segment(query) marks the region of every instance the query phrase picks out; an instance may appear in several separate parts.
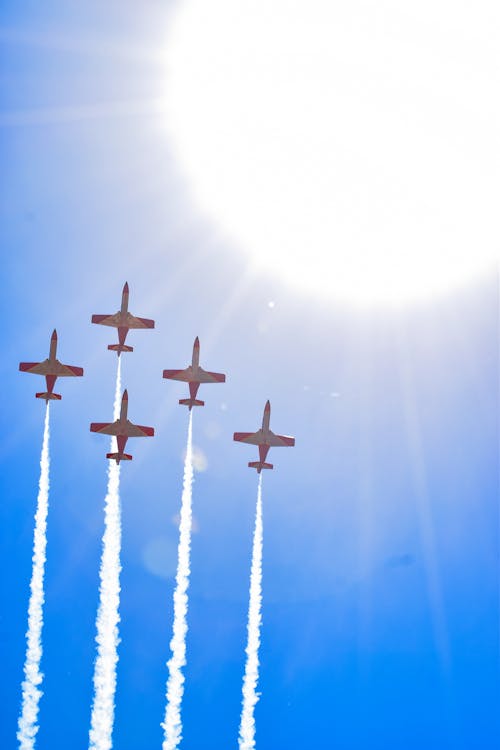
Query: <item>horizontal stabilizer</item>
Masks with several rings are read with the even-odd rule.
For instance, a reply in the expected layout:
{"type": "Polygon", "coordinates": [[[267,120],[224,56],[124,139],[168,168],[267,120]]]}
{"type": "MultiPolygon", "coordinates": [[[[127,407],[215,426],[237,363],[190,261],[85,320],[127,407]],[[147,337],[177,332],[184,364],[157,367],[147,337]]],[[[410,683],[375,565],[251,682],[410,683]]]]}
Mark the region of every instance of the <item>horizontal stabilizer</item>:
{"type": "Polygon", "coordinates": [[[255,468],[260,474],[260,470],[265,469],[273,469],[273,464],[268,463],[264,462],[257,461],[253,462],[249,462],[248,465],[251,468],[255,468]]]}
{"type": "Polygon", "coordinates": [[[132,460],[132,455],[123,453],[115,452],[117,453],[108,453],[106,454],[106,458],[110,459],[114,459],[118,463],[122,460],[132,460]]]}
{"type": "Polygon", "coordinates": [[[62,395],[51,392],[40,392],[35,394],[36,398],[44,399],[45,401],[54,400],[61,400],[61,396],[62,395]]]}
{"type": "Polygon", "coordinates": [[[179,400],[179,404],[189,406],[190,410],[193,406],[204,406],[205,402],[201,400],[188,398],[186,399],[181,399],[179,400]]]}
{"type": "Polygon", "coordinates": [[[122,352],[132,352],[134,347],[123,344],[121,344],[117,343],[119,344],[114,344],[108,345],[108,350],[115,351],[119,354],[122,352]]]}

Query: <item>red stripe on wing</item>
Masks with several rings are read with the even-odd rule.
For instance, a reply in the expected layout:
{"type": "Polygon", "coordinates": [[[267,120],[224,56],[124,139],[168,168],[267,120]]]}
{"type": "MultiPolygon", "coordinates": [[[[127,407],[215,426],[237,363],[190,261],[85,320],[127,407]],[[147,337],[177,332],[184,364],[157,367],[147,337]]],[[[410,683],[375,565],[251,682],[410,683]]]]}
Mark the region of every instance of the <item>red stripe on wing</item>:
{"type": "Polygon", "coordinates": [[[91,423],[90,426],[90,431],[96,432],[100,432],[104,429],[105,429],[109,427],[114,423],[91,423]]]}
{"type": "Polygon", "coordinates": [[[138,320],[143,324],[145,328],[154,328],[155,326],[155,321],[150,319],[142,318],[138,317],[137,320],[138,320]]]}
{"type": "Polygon", "coordinates": [[[292,437],[279,435],[275,435],[276,438],[278,438],[283,446],[292,447],[295,445],[295,438],[292,437]]]}
{"type": "Polygon", "coordinates": [[[74,376],[83,376],[83,372],[84,372],[83,368],[75,366],[65,365],[64,365],[67,369],[71,371],[74,376]]]}
{"type": "Polygon", "coordinates": [[[19,365],[19,370],[22,371],[29,372],[33,368],[42,363],[40,362],[21,362],[19,365]]]}
{"type": "Polygon", "coordinates": [[[225,374],[207,371],[203,371],[200,375],[200,382],[225,382],[226,378],[225,374]],[[207,380],[203,379],[207,377],[207,380]]]}
{"type": "Polygon", "coordinates": [[[146,426],[134,425],[143,432],[145,436],[154,436],[154,428],[146,426]]]}
{"type": "Polygon", "coordinates": [[[189,377],[187,369],[178,369],[174,370],[163,370],[163,378],[177,380],[184,382],[189,382],[189,377]]]}
{"type": "MultiPolygon", "coordinates": [[[[238,441],[245,442],[249,442],[249,438],[253,437],[257,434],[253,432],[235,432],[233,436],[233,440],[238,441]]],[[[259,444],[256,441],[255,444],[259,444]]]]}

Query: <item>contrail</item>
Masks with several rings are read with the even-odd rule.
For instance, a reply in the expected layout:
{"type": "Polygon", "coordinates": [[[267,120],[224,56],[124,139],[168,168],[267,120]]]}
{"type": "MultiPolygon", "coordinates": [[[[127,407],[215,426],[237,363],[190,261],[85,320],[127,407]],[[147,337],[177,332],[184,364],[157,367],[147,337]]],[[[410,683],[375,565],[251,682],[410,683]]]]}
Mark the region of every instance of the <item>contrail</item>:
{"type": "MultiPolygon", "coordinates": [[[[114,719],[116,681],[117,649],[119,642],[118,626],[119,622],[120,582],[121,515],[119,490],[120,474],[120,465],[111,460],[108,469],[108,477],[107,494],[105,500],[105,525],[100,572],[100,595],[96,626],[97,656],[94,669],[94,691],[89,738],[89,749],[94,750],[109,750],[112,746],[112,734],[114,719]]],[[[117,369],[114,404],[114,420],[118,419],[120,412],[121,382],[121,360],[119,356],[117,369]]],[[[116,452],[116,437],[111,437],[111,452],[116,452]]]]}
{"type": "Polygon", "coordinates": [[[247,634],[247,643],[246,652],[247,656],[242,691],[243,697],[239,736],[239,750],[252,750],[255,746],[255,729],[254,708],[260,697],[256,690],[259,676],[259,661],[258,654],[260,643],[261,609],[262,597],[262,548],[263,536],[262,513],[262,476],[260,473],[258,485],[255,526],[253,542],[247,634]]]}
{"type": "Polygon", "coordinates": [[[176,587],[174,593],[174,613],[173,634],[170,644],[172,655],[167,664],[169,672],[166,691],[166,707],[164,721],[161,726],[164,730],[163,750],[176,750],[182,738],[181,704],[184,690],[184,676],[181,668],[186,664],[186,639],[187,629],[188,591],[190,571],[190,554],[192,519],[192,493],[193,475],[192,452],[192,413],[190,411],[184,471],[180,524],[180,533],[178,549],[178,559],[176,579],[176,587]]]}
{"type": "Polygon", "coordinates": [[[28,611],[27,647],[24,668],[25,679],[22,684],[22,707],[19,719],[17,736],[21,750],[32,750],[35,745],[35,738],[38,731],[39,700],[43,694],[39,687],[42,683],[43,675],[40,670],[42,651],[43,606],[44,602],[44,579],[46,556],[46,533],[49,493],[49,469],[50,465],[49,448],[49,421],[50,407],[47,401],[46,409],[43,440],[40,462],[40,473],[35,524],[32,560],[33,564],[30,586],[31,590],[28,611]]]}

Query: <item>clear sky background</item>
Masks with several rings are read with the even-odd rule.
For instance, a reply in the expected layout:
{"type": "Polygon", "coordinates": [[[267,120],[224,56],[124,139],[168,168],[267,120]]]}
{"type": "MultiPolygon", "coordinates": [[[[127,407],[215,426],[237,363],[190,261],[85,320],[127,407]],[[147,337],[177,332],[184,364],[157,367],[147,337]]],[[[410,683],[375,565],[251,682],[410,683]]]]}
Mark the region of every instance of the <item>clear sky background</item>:
{"type": "Polygon", "coordinates": [[[111,420],[116,358],[106,347],[116,332],[89,324],[91,314],[117,311],[123,282],[129,281],[131,312],[156,319],[156,330],[129,334],[135,352],[123,356],[122,382],[129,390],[129,417],[156,430],[155,439],[129,443],[134,460],[121,469],[123,524],[121,630],[114,745],[121,750],[160,748],[169,644],[187,411],[176,404],[186,388],[162,379],[162,369],[187,366],[196,334],[200,337],[202,366],[227,373],[227,384],[200,387],[206,406],[193,414],[198,467],[193,494],[194,516],[183,747],[210,750],[236,746],[240,712],[251,548],[257,480],[246,466],[256,449],[231,442],[233,432],[257,429],[266,399],[272,403],[271,428],[296,437],[296,448],[269,453],[276,470],[264,475],[264,562],[260,700],[255,712],[259,750],[308,748],[348,750],[495,749],[500,743],[498,432],[498,285],[496,273],[485,273],[447,294],[397,308],[353,307],[289,287],[275,274],[256,269],[250,258],[198,204],[165,123],[167,78],[162,58],[176,3],[3,3],[0,36],[0,155],[2,378],[0,549],[1,748],[14,748],[21,692],[33,528],[45,405],[33,397],[44,381],[18,372],[18,363],[46,358],[52,329],[58,328],[60,361],[85,367],[85,378],[57,382],[64,399],[51,407],[51,463],[43,669],[45,676],[37,746],[42,750],[87,747],[92,690],[95,624],[106,477],[107,440],[89,432],[89,422],[111,420]]]}

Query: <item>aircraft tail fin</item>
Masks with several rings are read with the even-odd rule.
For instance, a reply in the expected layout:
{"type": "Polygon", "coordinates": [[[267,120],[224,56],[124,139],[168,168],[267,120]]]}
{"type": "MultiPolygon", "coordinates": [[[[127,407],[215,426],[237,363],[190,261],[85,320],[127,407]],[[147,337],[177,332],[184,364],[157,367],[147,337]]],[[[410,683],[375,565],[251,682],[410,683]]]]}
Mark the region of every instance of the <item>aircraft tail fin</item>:
{"type": "Polygon", "coordinates": [[[115,351],[117,352],[119,357],[121,352],[131,352],[133,351],[133,347],[128,345],[117,343],[119,344],[112,344],[108,345],[108,350],[115,351]]]}
{"type": "Polygon", "coordinates": [[[121,460],[132,460],[132,455],[118,452],[114,453],[107,453],[105,458],[117,460],[116,461],[116,463],[119,464],[121,460]]]}
{"type": "Polygon", "coordinates": [[[257,461],[253,462],[248,462],[248,467],[257,469],[257,472],[260,473],[262,469],[273,469],[273,464],[268,463],[264,462],[257,461]]]}
{"type": "Polygon", "coordinates": [[[51,392],[39,392],[35,394],[36,399],[37,398],[43,399],[47,402],[50,400],[61,400],[61,396],[62,395],[51,392]]]}
{"type": "Polygon", "coordinates": [[[179,404],[188,406],[190,411],[191,410],[193,406],[204,406],[205,402],[201,400],[188,398],[186,399],[181,399],[179,400],[179,404]]]}

